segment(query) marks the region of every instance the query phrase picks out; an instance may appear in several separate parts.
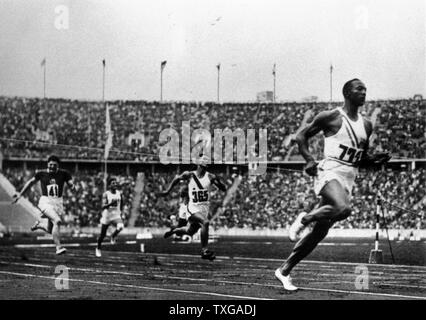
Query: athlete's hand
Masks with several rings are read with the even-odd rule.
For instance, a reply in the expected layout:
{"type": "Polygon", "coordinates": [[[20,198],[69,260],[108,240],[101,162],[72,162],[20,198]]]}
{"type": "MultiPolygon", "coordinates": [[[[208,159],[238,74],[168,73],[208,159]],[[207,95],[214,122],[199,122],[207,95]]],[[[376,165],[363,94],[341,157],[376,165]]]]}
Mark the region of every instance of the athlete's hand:
{"type": "Polygon", "coordinates": [[[378,153],[371,155],[365,155],[359,164],[359,167],[364,168],[368,168],[383,164],[389,161],[391,157],[389,153],[385,152],[383,153],[378,153]]]}
{"type": "Polygon", "coordinates": [[[392,156],[387,152],[382,152],[384,153],[377,153],[372,156],[372,160],[374,164],[379,164],[377,165],[383,164],[387,162],[391,159],[392,156]]]}
{"type": "Polygon", "coordinates": [[[313,176],[317,176],[318,170],[317,168],[318,164],[315,160],[312,160],[308,162],[305,168],[305,171],[308,175],[313,176]]]}
{"type": "Polygon", "coordinates": [[[18,203],[17,202],[20,198],[21,197],[17,194],[15,194],[14,193],[13,198],[12,204],[18,203]]]}

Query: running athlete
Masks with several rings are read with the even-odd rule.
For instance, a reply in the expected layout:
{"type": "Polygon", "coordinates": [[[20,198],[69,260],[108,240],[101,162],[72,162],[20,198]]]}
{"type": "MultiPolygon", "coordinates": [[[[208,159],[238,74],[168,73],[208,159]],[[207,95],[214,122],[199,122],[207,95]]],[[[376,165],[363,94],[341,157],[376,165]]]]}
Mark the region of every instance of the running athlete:
{"type": "Polygon", "coordinates": [[[66,183],[71,190],[74,191],[75,187],[72,181],[72,177],[68,171],[59,168],[60,161],[58,157],[51,155],[47,161],[47,170],[38,171],[24,186],[22,190],[19,194],[14,196],[14,201],[11,203],[16,203],[31,186],[40,180],[41,190],[42,194],[40,198],[38,207],[42,213],[41,218],[47,218],[47,223],[42,225],[41,221],[37,221],[31,229],[32,232],[39,229],[51,234],[56,246],[56,254],[59,255],[65,253],[66,249],[60,245],[60,226],[63,222],[64,211],[62,195],[63,197],[64,184],[66,183]]]}
{"type": "Polygon", "coordinates": [[[310,224],[314,222],[313,229],[297,242],[292,252],[286,261],[275,271],[275,275],[282,283],[286,290],[293,291],[299,289],[293,285],[290,275],[291,270],[317,246],[319,242],[325,238],[329,230],[334,223],[347,218],[351,213],[350,198],[352,190],[359,167],[367,167],[386,163],[390,158],[389,153],[381,153],[370,156],[367,155],[369,140],[372,133],[372,123],[358,112],[360,107],[365,103],[366,95],[366,88],[363,82],[358,79],[352,79],[343,86],[344,106],[333,110],[320,112],[296,137],[300,152],[307,162],[305,170],[307,174],[314,177],[314,190],[317,196],[321,196],[321,202],[311,213],[301,212],[289,229],[289,237],[291,241],[296,241],[300,233],[310,224]],[[309,151],[308,140],[322,130],[324,134],[324,159],[317,164],[314,158],[309,151]]]}
{"type": "Polygon", "coordinates": [[[190,225],[178,228],[173,228],[164,235],[166,239],[174,234],[179,236],[188,235],[192,237],[201,227],[200,237],[202,249],[201,254],[201,259],[207,259],[211,261],[215,259],[215,255],[213,251],[208,250],[209,227],[210,211],[210,192],[211,184],[213,184],[220,190],[226,192],[226,186],[213,174],[207,172],[207,162],[204,160],[201,164],[197,165],[197,171],[187,171],[176,177],[173,180],[166,191],[159,195],[165,196],[169,194],[173,187],[181,181],[188,181],[188,192],[189,200],[187,208],[190,215],[188,221],[190,225]]]}
{"type": "MultiPolygon", "coordinates": [[[[170,232],[171,231],[175,228],[180,228],[186,226],[188,223],[188,219],[190,215],[187,208],[189,200],[188,187],[189,186],[183,186],[180,190],[180,202],[178,214],[178,219],[176,222],[176,215],[172,215],[171,214],[170,219],[172,223],[170,232]]],[[[183,238],[175,235],[176,236],[175,240],[179,240],[183,238]]],[[[164,236],[166,237],[167,232],[164,236]]]]}
{"type": "Polygon", "coordinates": [[[101,257],[101,246],[104,239],[106,235],[108,227],[112,224],[115,225],[116,229],[111,236],[111,244],[116,244],[116,238],[120,232],[124,229],[124,225],[121,214],[122,214],[124,205],[123,201],[123,197],[120,191],[116,190],[118,186],[116,178],[109,178],[107,184],[109,189],[103,194],[102,203],[102,216],[100,221],[101,223],[101,232],[98,238],[97,245],[95,252],[96,257],[101,257]]]}

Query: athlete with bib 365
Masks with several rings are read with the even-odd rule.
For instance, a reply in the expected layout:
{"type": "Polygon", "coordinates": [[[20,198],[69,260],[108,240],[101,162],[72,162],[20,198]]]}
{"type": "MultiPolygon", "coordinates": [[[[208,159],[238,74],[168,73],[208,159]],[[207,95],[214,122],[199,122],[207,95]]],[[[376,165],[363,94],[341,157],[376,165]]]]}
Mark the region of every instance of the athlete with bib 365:
{"type": "Polygon", "coordinates": [[[47,161],[47,170],[38,171],[24,186],[21,192],[17,195],[15,195],[13,203],[16,203],[23,194],[34,184],[39,181],[40,181],[41,190],[42,194],[40,198],[38,206],[42,213],[42,218],[47,218],[47,224],[43,224],[39,221],[30,229],[33,231],[38,230],[42,230],[48,233],[51,233],[56,247],[56,254],[60,255],[66,252],[66,249],[61,246],[60,241],[60,226],[63,222],[64,209],[63,204],[63,194],[65,182],[73,192],[75,189],[70,173],[67,171],[59,168],[60,159],[55,156],[50,156],[47,161]]]}
{"type": "Polygon", "coordinates": [[[189,224],[190,225],[178,228],[173,228],[165,234],[165,238],[169,237],[175,234],[179,236],[187,235],[192,236],[201,228],[200,234],[202,250],[201,255],[202,259],[215,260],[215,255],[213,251],[208,250],[208,237],[209,220],[211,216],[210,209],[210,189],[212,184],[216,186],[219,190],[226,192],[226,187],[214,174],[207,172],[207,160],[204,158],[198,166],[196,171],[187,171],[174,178],[167,190],[159,195],[165,196],[171,191],[173,187],[183,180],[188,181],[188,193],[189,199],[187,209],[190,215],[188,219],[189,224]]]}
{"type": "Polygon", "coordinates": [[[333,110],[320,112],[296,137],[300,152],[307,162],[305,172],[314,177],[314,192],[322,198],[317,208],[309,213],[304,212],[299,215],[289,229],[289,236],[291,241],[296,241],[302,230],[312,223],[314,228],[297,243],[286,261],[275,271],[275,275],[282,283],[286,290],[293,291],[298,289],[292,283],[290,276],[291,270],[317,246],[319,242],[325,238],[329,230],[334,223],[347,218],[351,213],[350,199],[352,190],[359,167],[369,167],[386,163],[391,158],[387,152],[368,156],[367,151],[370,137],[372,133],[372,122],[361,115],[358,110],[365,103],[366,95],[366,88],[363,82],[358,79],[352,79],[343,86],[344,106],[333,110]],[[317,163],[309,151],[308,139],[322,131],[324,135],[324,159],[317,163]]]}

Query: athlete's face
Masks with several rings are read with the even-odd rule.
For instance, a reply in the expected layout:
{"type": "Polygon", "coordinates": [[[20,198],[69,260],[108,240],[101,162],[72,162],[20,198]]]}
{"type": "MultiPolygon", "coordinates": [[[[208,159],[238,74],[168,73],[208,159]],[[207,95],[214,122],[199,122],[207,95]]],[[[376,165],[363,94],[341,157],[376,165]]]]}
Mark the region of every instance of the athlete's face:
{"type": "Polygon", "coordinates": [[[364,105],[366,98],[366,87],[364,83],[360,81],[357,80],[353,82],[352,83],[351,89],[348,97],[352,104],[356,106],[360,106],[364,105]]]}
{"type": "Polygon", "coordinates": [[[115,180],[111,181],[110,186],[111,190],[116,190],[117,188],[117,182],[118,181],[115,180]]]}
{"type": "Polygon", "coordinates": [[[198,166],[198,170],[202,173],[206,171],[208,167],[208,165],[206,164],[201,164],[198,166]]]}
{"type": "Polygon", "coordinates": [[[59,166],[59,164],[55,161],[49,161],[47,165],[48,171],[49,172],[56,172],[58,170],[59,166]]]}

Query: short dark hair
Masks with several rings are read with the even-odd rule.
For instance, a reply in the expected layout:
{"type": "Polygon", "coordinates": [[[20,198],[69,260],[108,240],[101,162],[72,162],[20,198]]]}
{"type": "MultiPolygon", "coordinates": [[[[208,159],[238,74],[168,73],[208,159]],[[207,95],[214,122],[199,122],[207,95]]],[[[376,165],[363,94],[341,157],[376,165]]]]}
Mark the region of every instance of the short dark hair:
{"type": "Polygon", "coordinates": [[[350,89],[351,89],[351,86],[354,81],[362,81],[357,78],[354,78],[354,79],[347,81],[344,85],[342,91],[344,97],[346,98],[348,94],[350,89]]]}
{"type": "Polygon", "coordinates": [[[112,181],[116,181],[118,180],[114,177],[110,177],[107,181],[107,184],[108,186],[111,185],[112,181]]]}
{"type": "Polygon", "coordinates": [[[52,155],[48,157],[47,162],[53,161],[58,163],[58,164],[60,163],[60,159],[56,156],[54,155],[52,155]]]}

